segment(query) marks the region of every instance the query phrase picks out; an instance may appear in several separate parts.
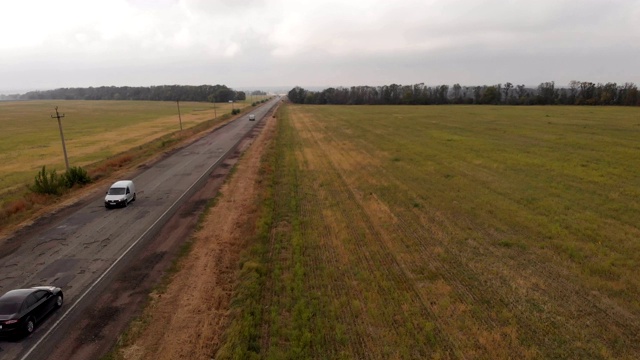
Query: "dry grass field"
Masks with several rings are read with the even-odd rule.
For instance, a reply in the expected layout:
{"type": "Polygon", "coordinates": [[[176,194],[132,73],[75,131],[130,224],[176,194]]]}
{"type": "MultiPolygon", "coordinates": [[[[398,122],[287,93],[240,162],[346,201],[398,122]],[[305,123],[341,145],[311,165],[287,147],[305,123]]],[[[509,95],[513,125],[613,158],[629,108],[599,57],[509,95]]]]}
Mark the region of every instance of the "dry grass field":
{"type": "MultiPolygon", "coordinates": [[[[25,101],[23,102],[0,102],[0,190],[0,194],[13,190],[27,180],[31,180],[42,166],[64,172],[64,160],[57,120],[50,117],[55,114],[55,105],[65,116],[62,120],[70,166],[83,166],[109,157],[148,142],[152,139],[181,129],[176,102],[126,101],[25,101]]],[[[180,104],[183,128],[188,128],[206,120],[214,118],[213,103],[184,102],[180,104]]],[[[231,111],[231,103],[216,104],[217,116],[231,111]]]]}
{"type": "Polygon", "coordinates": [[[256,245],[243,257],[241,281],[232,304],[233,321],[216,358],[311,359],[542,359],[640,359],[640,205],[640,111],[636,108],[583,107],[401,106],[287,106],[279,110],[277,139],[266,153],[261,175],[266,187],[261,220],[257,225],[256,245]]]}

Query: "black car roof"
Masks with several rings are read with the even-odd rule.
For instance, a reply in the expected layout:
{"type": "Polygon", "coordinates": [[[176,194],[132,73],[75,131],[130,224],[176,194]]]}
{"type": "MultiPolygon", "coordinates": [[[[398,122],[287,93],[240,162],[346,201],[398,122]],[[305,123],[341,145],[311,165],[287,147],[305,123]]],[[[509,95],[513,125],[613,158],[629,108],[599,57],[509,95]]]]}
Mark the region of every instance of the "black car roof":
{"type": "Polygon", "coordinates": [[[18,300],[22,300],[32,293],[38,290],[39,289],[32,288],[30,289],[17,289],[9,291],[2,296],[0,297],[0,301],[9,300],[15,301],[18,300]]]}

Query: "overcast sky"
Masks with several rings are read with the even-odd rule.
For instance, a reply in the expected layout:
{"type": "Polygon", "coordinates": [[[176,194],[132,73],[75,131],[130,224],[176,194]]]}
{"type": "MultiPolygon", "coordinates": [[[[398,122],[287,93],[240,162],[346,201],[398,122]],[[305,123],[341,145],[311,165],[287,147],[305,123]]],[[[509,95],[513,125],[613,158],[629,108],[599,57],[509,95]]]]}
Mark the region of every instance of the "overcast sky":
{"type": "Polygon", "coordinates": [[[270,0],[1,0],[0,5],[0,92],[69,87],[225,84],[231,87],[292,86],[312,87],[425,83],[429,85],[487,85],[509,82],[534,86],[546,81],[555,81],[558,86],[566,85],[572,80],[640,84],[640,0],[539,0],[535,1],[459,0],[338,0],[334,1],[270,0]]]}

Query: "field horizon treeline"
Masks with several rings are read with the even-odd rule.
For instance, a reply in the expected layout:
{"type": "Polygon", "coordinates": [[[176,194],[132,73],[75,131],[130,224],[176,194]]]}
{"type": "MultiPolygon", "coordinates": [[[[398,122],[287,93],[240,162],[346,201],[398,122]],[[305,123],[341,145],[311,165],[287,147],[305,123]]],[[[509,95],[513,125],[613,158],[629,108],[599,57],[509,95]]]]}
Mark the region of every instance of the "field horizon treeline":
{"type": "MultiPolygon", "coordinates": [[[[224,85],[202,85],[198,86],[182,85],[166,85],[143,87],[117,86],[106,86],[82,88],[60,88],[52,90],[38,91],[32,91],[24,94],[0,95],[0,100],[129,100],[152,101],[184,101],[207,102],[225,102],[233,100],[246,100],[246,93],[242,91],[236,91],[224,85]]],[[[255,90],[250,95],[266,95],[264,91],[255,90]]]]}
{"type": "Polygon", "coordinates": [[[529,88],[524,85],[515,85],[509,82],[503,84],[475,86],[448,85],[426,86],[422,83],[411,85],[394,84],[379,86],[360,86],[329,88],[319,91],[310,91],[298,86],[288,92],[288,97],[293,103],[302,104],[365,105],[418,105],[463,104],[518,105],[601,105],[640,106],[640,94],[636,85],[630,82],[621,85],[609,82],[604,84],[591,82],[571,81],[567,87],[557,87],[554,81],[541,83],[537,88],[529,88]]]}

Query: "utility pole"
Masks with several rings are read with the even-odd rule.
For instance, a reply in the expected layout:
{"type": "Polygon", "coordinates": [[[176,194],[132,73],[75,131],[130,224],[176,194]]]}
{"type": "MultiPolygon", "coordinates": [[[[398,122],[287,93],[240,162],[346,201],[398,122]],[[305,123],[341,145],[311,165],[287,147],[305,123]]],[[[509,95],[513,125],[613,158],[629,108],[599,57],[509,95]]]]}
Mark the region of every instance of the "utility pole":
{"type": "Polygon", "coordinates": [[[180,128],[181,132],[183,128],[182,129],[181,116],[180,111],[179,100],[175,101],[177,102],[177,106],[179,115],[180,128]]]}
{"type": "Polygon", "coordinates": [[[218,119],[217,118],[216,109],[216,105],[215,98],[213,103],[214,115],[214,120],[218,119]]]}
{"type": "Polygon", "coordinates": [[[56,112],[55,116],[51,115],[51,118],[57,118],[62,144],[65,162],[67,173],[69,170],[69,164],[63,133],[61,122],[61,118],[65,117],[64,113],[61,116],[58,112],[58,106],[55,107],[56,112]]]}

